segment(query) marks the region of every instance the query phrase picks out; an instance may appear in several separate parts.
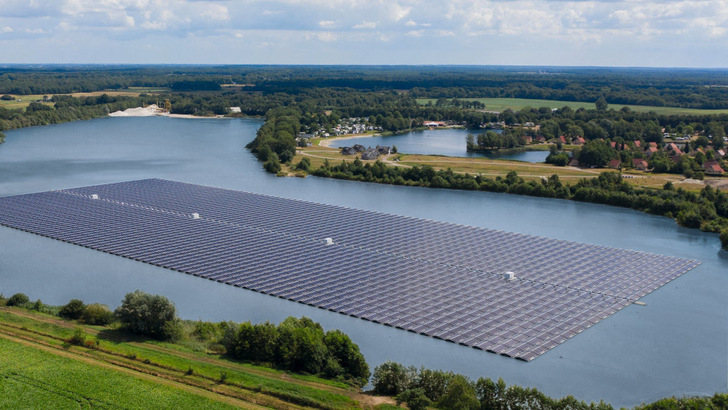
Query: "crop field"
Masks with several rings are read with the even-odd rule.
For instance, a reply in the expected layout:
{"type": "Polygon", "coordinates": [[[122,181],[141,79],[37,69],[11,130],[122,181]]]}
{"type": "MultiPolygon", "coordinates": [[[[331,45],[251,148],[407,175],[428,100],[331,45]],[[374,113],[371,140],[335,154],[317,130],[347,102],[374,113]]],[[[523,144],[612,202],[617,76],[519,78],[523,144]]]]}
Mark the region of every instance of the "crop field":
{"type": "Polygon", "coordinates": [[[19,407],[43,408],[52,402],[56,408],[120,407],[125,408],[311,408],[344,409],[361,407],[369,397],[344,384],[309,376],[292,374],[264,367],[233,361],[200,347],[160,342],[134,337],[114,329],[90,326],[83,326],[51,316],[21,309],[0,307],[0,388],[0,408],[15,408],[19,407]],[[83,346],[71,345],[66,341],[80,328],[88,342],[83,346]]]}
{"type": "Polygon", "coordinates": [[[105,94],[112,96],[131,96],[135,97],[141,94],[158,94],[170,91],[170,88],[160,87],[128,87],[130,88],[98,91],[92,92],[83,92],[70,94],[73,96],[78,97],[99,96],[105,94]]]}
{"type": "MultiPolygon", "coordinates": [[[[0,107],[8,109],[23,109],[27,107],[31,102],[42,101],[44,96],[45,95],[18,95],[8,94],[14,97],[12,100],[4,100],[0,99],[0,107]]],[[[55,105],[51,102],[42,102],[46,105],[52,106],[55,105]]]]}
{"type": "MultiPolygon", "coordinates": [[[[527,107],[538,108],[542,107],[557,108],[561,108],[567,106],[575,110],[579,108],[594,109],[595,107],[594,103],[550,100],[511,98],[462,98],[461,101],[478,101],[485,104],[485,111],[501,112],[507,109],[517,111],[527,107]]],[[[693,114],[697,115],[716,114],[728,114],[728,109],[696,109],[673,107],[660,107],[636,105],[630,105],[610,104],[608,108],[618,110],[623,107],[627,107],[636,112],[653,112],[666,115],[675,114],[693,114]]],[[[424,105],[430,102],[435,103],[437,99],[416,99],[419,104],[424,105]]]]}

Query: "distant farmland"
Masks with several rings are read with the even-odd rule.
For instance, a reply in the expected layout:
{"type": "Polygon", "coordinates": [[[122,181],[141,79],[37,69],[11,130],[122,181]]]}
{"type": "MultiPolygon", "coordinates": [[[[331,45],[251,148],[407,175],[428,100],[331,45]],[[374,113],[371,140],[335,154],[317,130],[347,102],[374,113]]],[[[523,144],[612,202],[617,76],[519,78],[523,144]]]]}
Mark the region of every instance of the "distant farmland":
{"type": "MultiPolygon", "coordinates": [[[[595,105],[591,102],[581,102],[515,98],[462,98],[461,101],[478,101],[486,105],[485,111],[501,112],[507,109],[515,111],[521,110],[525,107],[540,108],[540,107],[559,108],[567,106],[575,110],[579,108],[594,109],[595,105]]],[[[717,114],[728,114],[728,109],[696,109],[673,107],[660,107],[636,105],[630,105],[610,104],[608,108],[618,110],[623,107],[627,107],[636,112],[653,112],[666,115],[675,114],[692,114],[696,115],[717,114]]],[[[435,103],[437,99],[416,99],[419,104],[424,105],[430,102],[435,103]]]]}

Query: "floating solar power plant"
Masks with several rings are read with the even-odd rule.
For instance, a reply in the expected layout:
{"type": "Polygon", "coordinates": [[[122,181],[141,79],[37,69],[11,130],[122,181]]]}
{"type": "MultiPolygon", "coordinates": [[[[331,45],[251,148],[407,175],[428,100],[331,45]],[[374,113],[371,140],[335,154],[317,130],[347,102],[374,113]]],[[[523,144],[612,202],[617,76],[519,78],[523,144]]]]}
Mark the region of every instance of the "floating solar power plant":
{"type": "Polygon", "coordinates": [[[697,265],[697,261],[537,237],[195,185],[154,179],[0,198],[0,224],[144,262],[446,340],[526,360],[537,357],[697,265]],[[505,272],[514,272],[510,281],[505,278],[505,272]]]}

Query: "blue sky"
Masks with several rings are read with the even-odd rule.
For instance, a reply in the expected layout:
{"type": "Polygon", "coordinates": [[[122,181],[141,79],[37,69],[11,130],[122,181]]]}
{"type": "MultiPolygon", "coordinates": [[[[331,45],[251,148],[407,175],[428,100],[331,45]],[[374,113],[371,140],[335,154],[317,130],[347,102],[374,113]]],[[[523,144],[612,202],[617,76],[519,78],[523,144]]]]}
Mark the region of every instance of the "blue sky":
{"type": "Polygon", "coordinates": [[[728,0],[613,0],[583,1],[547,0],[215,0],[0,0],[0,63],[86,63],[281,64],[428,64],[622,66],[685,67],[728,67],[728,0]]]}

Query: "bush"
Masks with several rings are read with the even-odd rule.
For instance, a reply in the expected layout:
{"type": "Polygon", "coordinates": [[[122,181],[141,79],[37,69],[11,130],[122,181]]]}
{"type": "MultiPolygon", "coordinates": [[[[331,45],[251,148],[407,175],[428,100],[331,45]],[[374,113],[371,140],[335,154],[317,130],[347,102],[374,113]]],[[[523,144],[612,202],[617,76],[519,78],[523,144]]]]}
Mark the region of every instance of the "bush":
{"type": "Polygon", "coordinates": [[[308,172],[311,168],[311,163],[308,157],[303,157],[299,163],[297,164],[296,169],[302,170],[308,172]]]}
{"type": "Polygon", "coordinates": [[[720,238],[721,244],[723,248],[724,249],[728,250],[728,228],[724,228],[726,229],[723,229],[719,236],[720,238]]]}
{"type": "Polygon", "coordinates": [[[177,320],[175,306],[170,300],[163,296],[159,295],[152,295],[139,290],[126,294],[121,306],[114,312],[124,327],[135,333],[150,336],[157,339],[163,340],[172,337],[177,330],[174,324],[165,326],[168,322],[177,320]]]}
{"type": "Polygon", "coordinates": [[[72,299],[65,305],[61,308],[59,312],[59,316],[66,319],[72,320],[76,320],[80,318],[84,311],[85,305],[83,301],[79,299],[72,299]]]}
{"type": "Polygon", "coordinates": [[[113,312],[105,305],[97,303],[86,305],[80,317],[80,320],[87,324],[94,325],[100,325],[104,326],[109,324],[113,321],[114,317],[113,312]]]}
{"type": "Polygon", "coordinates": [[[398,407],[401,403],[406,403],[408,408],[411,410],[424,410],[431,406],[432,402],[428,399],[423,390],[423,389],[418,388],[414,389],[407,390],[403,392],[396,396],[397,403],[398,407]]]}
{"type": "Polygon", "coordinates": [[[267,172],[276,174],[281,171],[281,167],[280,162],[277,155],[273,153],[264,164],[264,167],[267,172]]]}
{"type": "Polygon", "coordinates": [[[84,346],[86,341],[86,336],[87,336],[82,327],[76,327],[72,335],[67,341],[68,343],[79,346],[84,346]]]}
{"type": "Polygon", "coordinates": [[[414,367],[407,368],[401,364],[392,361],[388,361],[375,368],[372,379],[373,390],[377,394],[395,396],[409,389],[413,382],[416,372],[414,367]]]}
{"type": "Polygon", "coordinates": [[[7,306],[13,306],[22,307],[27,304],[28,304],[30,300],[28,296],[22,293],[16,293],[9,298],[6,303],[7,306]]]}

